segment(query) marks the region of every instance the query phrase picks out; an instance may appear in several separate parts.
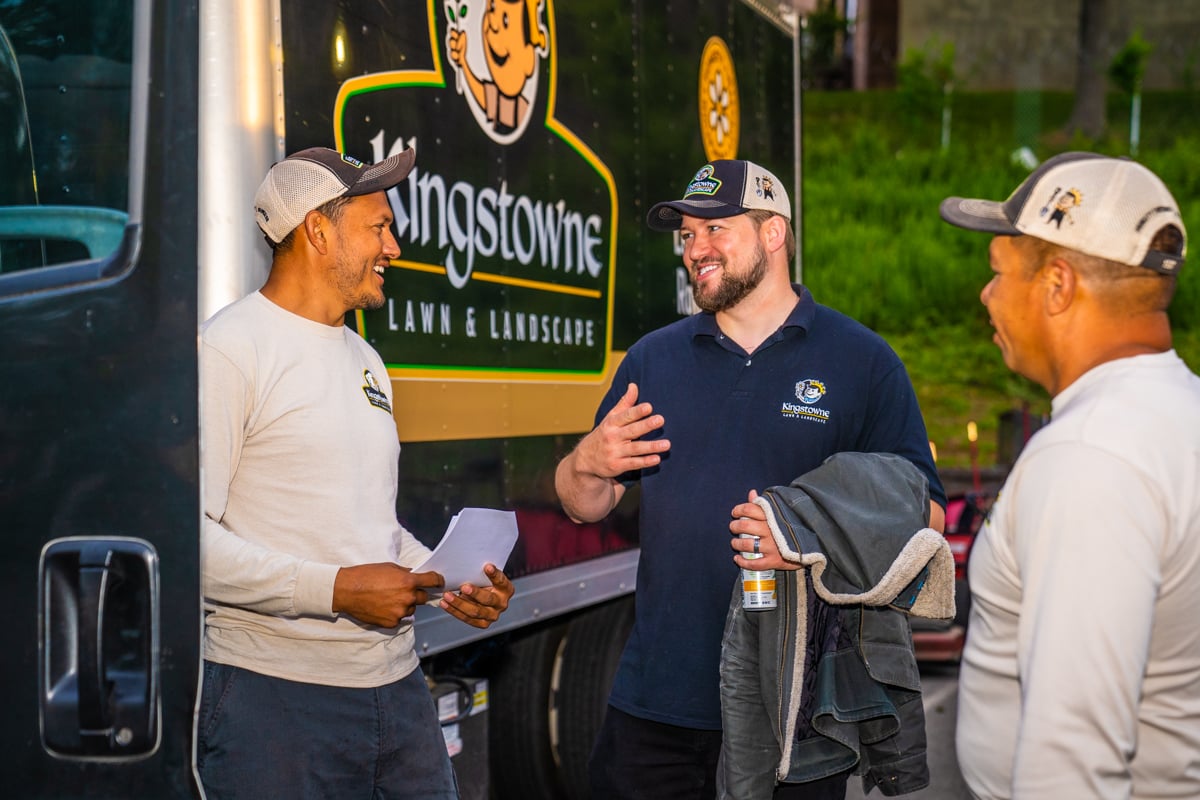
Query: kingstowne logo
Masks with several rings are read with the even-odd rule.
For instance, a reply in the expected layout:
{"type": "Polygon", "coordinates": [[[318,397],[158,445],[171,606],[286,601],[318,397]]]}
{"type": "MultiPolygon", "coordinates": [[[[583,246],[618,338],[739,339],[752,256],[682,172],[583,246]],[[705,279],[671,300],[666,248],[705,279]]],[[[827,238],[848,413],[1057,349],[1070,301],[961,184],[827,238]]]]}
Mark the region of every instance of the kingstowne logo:
{"type": "Polygon", "coordinates": [[[830,417],[830,411],[814,406],[826,393],[826,386],[822,381],[811,379],[805,379],[795,383],[794,392],[796,397],[802,403],[783,402],[780,413],[785,417],[807,419],[825,423],[830,417]]]}
{"type": "Polygon", "coordinates": [[[373,373],[368,369],[364,369],[363,376],[364,383],[362,389],[369,403],[391,414],[392,409],[387,397],[373,373]]]}
{"type": "Polygon", "coordinates": [[[593,151],[555,116],[556,58],[552,0],[469,0],[447,3],[428,2],[429,68],[395,71],[363,65],[364,74],[342,83],[334,108],[335,141],[340,150],[367,150],[375,163],[409,145],[418,150],[417,165],[403,183],[387,192],[402,253],[385,275],[385,308],[358,313],[358,329],[380,352],[393,375],[435,378],[593,380],[607,373],[610,354],[618,196],[612,173],[593,151]]]}
{"type": "Polygon", "coordinates": [[[783,402],[781,409],[781,415],[785,417],[806,419],[813,420],[824,423],[830,418],[830,414],[828,410],[815,407],[787,402],[783,402]]]}
{"type": "MultiPolygon", "coordinates": [[[[437,235],[433,246],[446,253],[444,263],[449,283],[455,288],[463,288],[471,278],[476,255],[499,258],[525,266],[532,264],[567,275],[574,273],[599,278],[605,267],[604,221],[599,214],[570,210],[565,199],[537,199],[509,192],[507,180],[500,180],[496,186],[477,186],[467,181],[448,179],[441,175],[422,171],[418,162],[404,184],[387,191],[394,216],[398,240],[428,245],[437,235]]],[[[387,157],[382,151],[383,131],[372,141],[377,161],[387,157]]],[[[419,151],[417,138],[411,138],[407,145],[419,151]]],[[[403,149],[398,140],[393,152],[403,149]]]]}
{"type": "Polygon", "coordinates": [[[465,97],[480,129],[494,141],[504,144],[510,143],[521,137],[532,115],[530,111],[536,101],[540,60],[548,54],[548,39],[538,14],[545,0],[447,0],[446,11],[448,23],[445,44],[448,60],[456,75],[456,91],[465,97]]]}
{"type": "Polygon", "coordinates": [[[812,379],[806,379],[797,383],[794,390],[796,397],[804,403],[809,404],[815,403],[823,397],[826,392],[826,388],[823,382],[812,379]]]}
{"type": "Polygon", "coordinates": [[[723,182],[714,177],[714,168],[710,165],[704,165],[695,175],[687,188],[684,195],[685,198],[696,194],[711,195],[715,195],[723,182]]]}

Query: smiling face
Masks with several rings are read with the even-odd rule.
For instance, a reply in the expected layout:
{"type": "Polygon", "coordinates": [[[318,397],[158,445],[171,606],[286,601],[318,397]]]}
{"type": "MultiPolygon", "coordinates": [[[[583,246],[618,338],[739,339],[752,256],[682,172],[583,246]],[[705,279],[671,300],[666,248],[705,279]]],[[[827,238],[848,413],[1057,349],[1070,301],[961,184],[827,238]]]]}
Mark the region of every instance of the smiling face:
{"type": "Polygon", "coordinates": [[[748,296],[760,285],[767,274],[768,266],[767,254],[759,235],[759,228],[747,214],[715,219],[706,219],[683,215],[680,231],[684,246],[683,258],[692,282],[694,299],[698,307],[707,312],[716,313],[731,309],[748,296]]]}
{"type": "Polygon", "coordinates": [[[482,21],[482,32],[484,43],[484,50],[491,76],[499,92],[508,97],[518,97],[536,66],[536,55],[534,46],[527,40],[525,18],[525,0],[488,0],[487,9],[482,21]]]}
{"type": "Polygon", "coordinates": [[[383,275],[391,259],[400,257],[400,248],[391,231],[393,216],[384,192],[350,198],[334,224],[337,237],[334,253],[334,264],[330,273],[330,282],[343,301],[347,312],[358,309],[371,310],[379,308],[385,303],[383,275]]]}
{"type": "Polygon", "coordinates": [[[999,346],[1006,366],[1013,371],[1045,386],[1048,378],[1046,352],[1047,333],[1040,302],[1041,271],[1036,263],[1037,253],[1028,237],[999,235],[994,237],[988,249],[992,276],[981,292],[980,299],[987,309],[994,330],[993,341],[999,346]]]}

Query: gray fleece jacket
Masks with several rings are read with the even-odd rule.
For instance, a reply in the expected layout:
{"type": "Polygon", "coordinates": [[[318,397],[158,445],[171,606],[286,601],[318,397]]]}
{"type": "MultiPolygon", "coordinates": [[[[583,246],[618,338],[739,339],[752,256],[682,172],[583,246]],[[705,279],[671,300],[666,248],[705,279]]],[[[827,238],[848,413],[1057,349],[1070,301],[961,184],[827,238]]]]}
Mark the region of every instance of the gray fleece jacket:
{"type": "Polygon", "coordinates": [[[926,478],[908,460],[887,453],[840,453],[786,486],[771,487],[756,502],[765,509],[772,535],[784,558],[803,565],[802,571],[776,571],[779,606],[771,611],[744,611],[741,606],[740,582],[735,587],[724,634],[721,664],[721,692],[724,739],[719,778],[719,797],[735,800],[770,800],[776,782],[806,782],[852,769],[863,778],[866,791],[878,786],[885,795],[905,794],[928,785],[920,680],[905,613],[939,619],[954,615],[954,563],[943,535],[927,527],[929,496],[926,478]]]}

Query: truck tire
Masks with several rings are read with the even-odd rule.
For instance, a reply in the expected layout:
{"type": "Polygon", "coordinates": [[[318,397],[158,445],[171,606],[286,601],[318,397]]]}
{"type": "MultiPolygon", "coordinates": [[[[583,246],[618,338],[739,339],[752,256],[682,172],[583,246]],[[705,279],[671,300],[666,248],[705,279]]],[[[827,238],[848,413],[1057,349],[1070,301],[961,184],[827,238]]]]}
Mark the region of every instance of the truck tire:
{"type": "Polygon", "coordinates": [[[634,601],[632,596],[626,596],[575,615],[570,621],[562,651],[557,697],[558,754],[565,799],[571,800],[590,800],[588,777],[588,762],[593,744],[607,708],[609,692],[623,648],[633,624],[634,601]]]}
{"type": "Polygon", "coordinates": [[[512,639],[506,647],[504,661],[490,679],[489,759],[492,796],[498,800],[552,800],[563,795],[551,739],[551,715],[554,704],[553,676],[568,624],[561,622],[530,631],[512,639]]]}

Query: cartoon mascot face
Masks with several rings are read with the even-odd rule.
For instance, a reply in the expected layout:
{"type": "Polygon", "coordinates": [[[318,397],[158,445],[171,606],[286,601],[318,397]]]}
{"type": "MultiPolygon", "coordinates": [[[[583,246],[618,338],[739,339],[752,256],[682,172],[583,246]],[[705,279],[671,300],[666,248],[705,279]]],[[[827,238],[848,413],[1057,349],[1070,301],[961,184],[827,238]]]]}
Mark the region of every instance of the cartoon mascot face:
{"type": "Polygon", "coordinates": [[[826,388],[822,382],[812,379],[806,379],[797,383],[795,387],[795,393],[797,398],[802,402],[806,404],[813,404],[820,400],[826,392],[826,388]]]}

